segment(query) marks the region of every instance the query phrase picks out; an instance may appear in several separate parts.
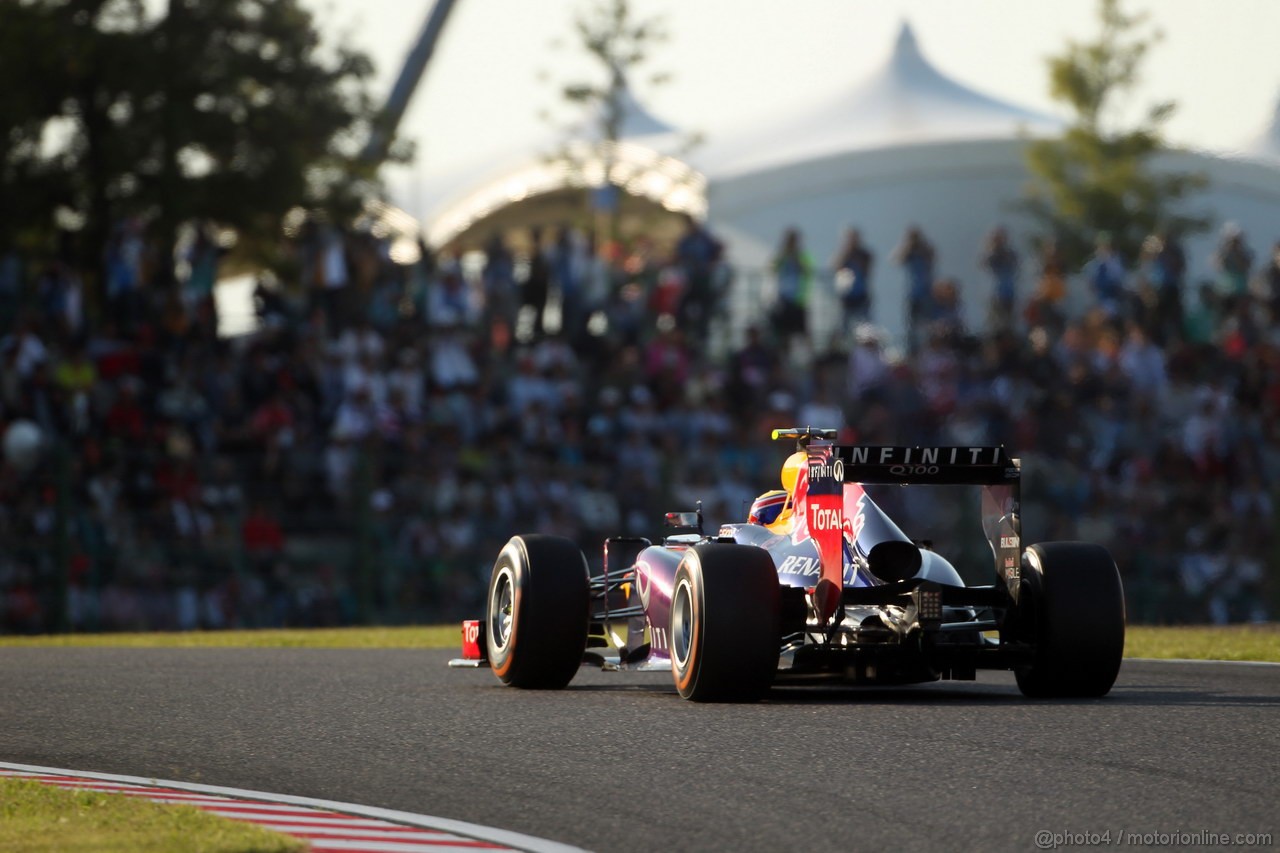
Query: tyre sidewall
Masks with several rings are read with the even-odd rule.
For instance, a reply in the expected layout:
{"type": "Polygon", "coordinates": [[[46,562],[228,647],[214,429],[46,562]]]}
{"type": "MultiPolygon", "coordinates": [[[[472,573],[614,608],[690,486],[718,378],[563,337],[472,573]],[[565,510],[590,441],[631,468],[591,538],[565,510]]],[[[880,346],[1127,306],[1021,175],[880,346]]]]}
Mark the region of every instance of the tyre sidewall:
{"type": "Polygon", "coordinates": [[[1025,585],[1020,595],[1028,593],[1029,637],[1036,645],[1033,665],[1016,671],[1019,687],[1027,696],[1090,698],[1105,695],[1115,682],[1122,661],[1125,629],[1125,609],[1122,585],[1113,560],[1104,548],[1090,543],[1058,542],[1033,545],[1025,553],[1023,566],[1025,585]]]}
{"type": "Polygon", "coordinates": [[[704,587],[700,562],[695,551],[690,551],[679,565],[674,579],[671,615],[670,635],[673,644],[672,657],[673,676],[677,690],[683,698],[690,698],[696,694],[701,666],[702,652],[701,647],[705,633],[703,621],[704,603],[704,587]],[[686,655],[682,661],[675,650],[678,612],[682,595],[687,595],[690,603],[689,628],[691,634],[686,655]]]}
{"type": "Polygon", "coordinates": [[[673,679],[681,697],[698,701],[754,701],[765,694],[776,676],[780,647],[780,598],[778,577],[771,557],[762,549],[743,545],[710,543],[692,548],[682,559],[674,579],[669,629],[673,647],[672,662],[673,679]],[[687,656],[682,662],[676,650],[680,597],[687,596],[691,607],[691,633],[687,656]]]}
{"type": "Polygon", "coordinates": [[[514,538],[502,550],[492,572],[486,599],[486,625],[489,660],[494,674],[505,684],[511,684],[513,675],[514,651],[520,637],[521,611],[524,597],[522,593],[528,573],[524,570],[526,561],[514,538]],[[497,594],[504,575],[510,576],[513,596],[510,632],[505,646],[500,642],[498,636],[499,628],[494,619],[494,599],[497,594]]]}
{"type": "Polygon", "coordinates": [[[558,689],[568,685],[580,665],[585,648],[589,623],[590,583],[585,558],[574,543],[561,537],[531,535],[513,537],[502,550],[494,566],[486,599],[487,626],[490,662],[495,675],[505,684],[534,689],[558,689]],[[495,596],[499,593],[504,578],[510,577],[513,595],[510,633],[505,647],[498,642],[498,629],[493,618],[495,596]]]}

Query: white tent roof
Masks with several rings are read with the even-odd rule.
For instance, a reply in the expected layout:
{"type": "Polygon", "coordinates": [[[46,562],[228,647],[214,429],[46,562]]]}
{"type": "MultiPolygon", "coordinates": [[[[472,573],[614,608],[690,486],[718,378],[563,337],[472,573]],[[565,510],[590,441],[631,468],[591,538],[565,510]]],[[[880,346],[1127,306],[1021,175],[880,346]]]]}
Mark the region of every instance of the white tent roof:
{"type": "Polygon", "coordinates": [[[904,22],[894,49],[886,64],[861,84],[831,102],[792,121],[773,123],[766,133],[743,134],[699,153],[698,160],[716,166],[707,170],[712,178],[729,176],[860,149],[894,147],[939,141],[1013,137],[1022,129],[1033,132],[1050,132],[1062,128],[1061,120],[989,97],[943,75],[923,56],[911,26],[904,22]]]}
{"type": "Polygon", "coordinates": [[[1280,100],[1278,100],[1273,117],[1268,127],[1259,134],[1246,148],[1245,153],[1250,156],[1266,160],[1280,161],[1280,100]]]}
{"type": "MultiPolygon", "coordinates": [[[[594,105],[589,118],[577,127],[568,145],[551,135],[534,148],[541,154],[531,154],[525,145],[495,166],[488,159],[469,169],[454,170],[441,182],[427,188],[428,194],[441,200],[427,216],[428,243],[443,245],[480,219],[511,203],[571,186],[603,185],[605,164],[600,155],[602,105],[594,105]],[[576,164],[576,168],[549,155],[567,148],[576,164]]],[[[702,216],[706,214],[706,178],[682,159],[678,150],[685,141],[678,129],[654,116],[634,96],[626,85],[619,96],[622,115],[618,142],[609,149],[610,175],[612,182],[671,210],[702,216]]]]}
{"type": "MultiPolygon", "coordinates": [[[[619,139],[634,141],[646,141],[659,137],[674,137],[677,132],[676,128],[655,116],[636,99],[630,87],[624,84],[619,93],[619,106],[622,117],[619,130],[619,139]]],[[[577,137],[598,142],[602,137],[602,130],[604,122],[605,105],[598,101],[593,107],[587,120],[575,128],[577,137]]]]}

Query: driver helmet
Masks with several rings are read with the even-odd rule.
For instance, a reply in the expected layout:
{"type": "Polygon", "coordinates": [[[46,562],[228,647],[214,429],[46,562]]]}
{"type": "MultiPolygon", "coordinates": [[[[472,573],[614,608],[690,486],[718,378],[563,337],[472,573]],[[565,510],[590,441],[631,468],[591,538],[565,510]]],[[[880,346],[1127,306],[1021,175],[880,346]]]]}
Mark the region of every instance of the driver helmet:
{"type": "Polygon", "coordinates": [[[807,452],[797,451],[787,458],[781,472],[781,480],[783,489],[789,493],[794,492],[802,469],[807,467],[807,452]]]}
{"type": "Polygon", "coordinates": [[[768,525],[777,521],[783,509],[787,502],[788,494],[786,490],[771,490],[761,495],[755,499],[751,506],[748,518],[749,523],[764,525],[768,525]]]}

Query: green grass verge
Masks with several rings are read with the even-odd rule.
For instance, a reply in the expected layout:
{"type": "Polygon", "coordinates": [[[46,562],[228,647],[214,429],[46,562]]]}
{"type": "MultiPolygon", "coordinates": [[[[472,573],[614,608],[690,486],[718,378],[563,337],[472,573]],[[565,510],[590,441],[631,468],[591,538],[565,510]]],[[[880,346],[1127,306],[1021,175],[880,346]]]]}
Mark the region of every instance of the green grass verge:
{"type": "Polygon", "coordinates": [[[1146,658],[1280,662],[1280,622],[1268,624],[1212,627],[1204,626],[1129,626],[1127,630],[1125,653],[1127,657],[1146,658]]]}
{"type": "Polygon", "coordinates": [[[76,634],[29,636],[0,636],[0,647],[165,647],[184,648],[207,647],[272,648],[374,648],[378,649],[401,648],[461,648],[460,625],[445,626],[312,629],[282,629],[133,633],[76,634]]]}
{"type": "Polygon", "coordinates": [[[304,841],[253,824],[223,818],[191,806],[161,804],[123,795],[71,790],[14,778],[0,778],[0,850],[9,853],[62,853],[82,851],[96,853],[300,853],[308,848],[304,841]]]}
{"type": "MultiPolygon", "coordinates": [[[[0,647],[200,647],[283,648],[459,649],[460,631],[458,625],[421,627],[259,630],[120,634],[77,634],[28,637],[0,636],[0,647]]],[[[1132,625],[1127,628],[1126,656],[1144,658],[1261,661],[1280,662],[1280,623],[1262,625],[1208,627],[1204,626],[1170,627],[1132,625]]]]}

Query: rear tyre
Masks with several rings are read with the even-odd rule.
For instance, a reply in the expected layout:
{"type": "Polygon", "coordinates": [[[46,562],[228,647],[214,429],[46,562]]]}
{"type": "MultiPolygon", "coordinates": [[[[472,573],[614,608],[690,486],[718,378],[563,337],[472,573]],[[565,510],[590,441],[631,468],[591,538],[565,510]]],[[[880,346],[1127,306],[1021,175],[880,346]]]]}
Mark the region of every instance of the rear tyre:
{"type": "Polygon", "coordinates": [[[673,678],[680,695],[687,700],[711,702],[748,701],[759,699],[768,691],[776,674],[780,650],[780,593],[777,573],[769,553],[756,547],[730,544],[704,544],[688,550],[674,576],[670,624],[670,635],[673,678]]]}
{"type": "Polygon", "coordinates": [[[505,684],[528,689],[562,689],[572,680],[582,662],[588,636],[590,583],[586,559],[575,543],[565,538],[542,535],[514,536],[502,550],[494,566],[488,590],[486,613],[486,628],[489,659],[495,675],[505,684]]]}
{"type": "Polygon", "coordinates": [[[1091,698],[1106,695],[1114,684],[1123,658],[1125,630],[1125,606],[1122,586],[1116,565],[1105,547],[1081,542],[1057,542],[1032,545],[1024,554],[1018,618],[1020,638],[1035,643],[1034,663],[1015,672],[1021,693],[1032,698],[1091,698]]]}

